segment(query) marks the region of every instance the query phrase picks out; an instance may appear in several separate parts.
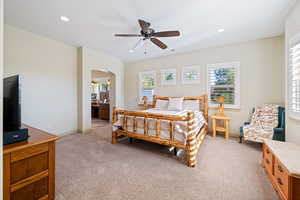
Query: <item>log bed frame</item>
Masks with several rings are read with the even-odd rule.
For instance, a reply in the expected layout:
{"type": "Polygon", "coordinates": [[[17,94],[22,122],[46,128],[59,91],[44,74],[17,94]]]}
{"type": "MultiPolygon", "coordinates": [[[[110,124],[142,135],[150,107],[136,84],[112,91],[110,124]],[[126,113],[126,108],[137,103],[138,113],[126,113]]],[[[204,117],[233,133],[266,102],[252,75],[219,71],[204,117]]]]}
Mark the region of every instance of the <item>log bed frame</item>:
{"type": "MultiPolygon", "coordinates": [[[[188,112],[186,116],[162,115],[160,114],[148,113],[141,111],[133,111],[121,110],[114,107],[113,110],[113,116],[112,123],[115,123],[118,119],[118,115],[123,115],[123,128],[120,128],[112,132],[112,144],[117,143],[118,136],[121,135],[126,136],[159,144],[182,149],[186,150],[187,164],[188,167],[195,167],[197,159],[198,150],[204,138],[207,133],[208,129],[207,125],[203,126],[197,134],[196,129],[194,125],[194,112],[188,112]],[[187,140],[185,144],[181,142],[174,140],[174,121],[183,121],[187,122],[188,136],[187,140]],[[160,128],[161,120],[165,120],[169,121],[170,130],[168,139],[160,138],[160,128]],[[156,135],[152,136],[148,135],[148,119],[151,118],[155,120],[156,130],[156,135]],[[144,117],[144,134],[137,133],[137,124],[136,117],[144,117]],[[127,131],[127,122],[128,116],[133,117],[133,132],[127,131]]],[[[184,100],[195,100],[199,101],[199,107],[208,123],[208,107],[207,94],[197,97],[185,97],[184,100]]],[[[163,100],[168,100],[168,97],[153,96],[153,104],[147,104],[147,98],[143,97],[144,103],[142,108],[147,109],[150,107],[155,107],[156,102],[158,99],[163,100]]]]}

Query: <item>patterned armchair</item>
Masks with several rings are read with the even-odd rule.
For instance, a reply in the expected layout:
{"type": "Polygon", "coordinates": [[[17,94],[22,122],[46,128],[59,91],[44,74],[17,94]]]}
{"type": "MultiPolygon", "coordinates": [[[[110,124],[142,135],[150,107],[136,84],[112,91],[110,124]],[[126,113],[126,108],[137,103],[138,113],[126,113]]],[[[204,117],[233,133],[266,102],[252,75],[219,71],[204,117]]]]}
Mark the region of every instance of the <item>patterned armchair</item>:
{"type": "MultiPolygon", "coordinates": [[[[273,140],[281,141],[285,141],[285,108],[283,107],[278,107],[278,127],[274,128],[273,140]]],[[[240,143],[244,142],[243,141],[244,135],[243,130],[243,126],[249,125],[251,123],[246,121],[242,127],[240,127],[240,143]]],[[[253,109],[253,114],[255,110],[256,109],[253,109]]]]}

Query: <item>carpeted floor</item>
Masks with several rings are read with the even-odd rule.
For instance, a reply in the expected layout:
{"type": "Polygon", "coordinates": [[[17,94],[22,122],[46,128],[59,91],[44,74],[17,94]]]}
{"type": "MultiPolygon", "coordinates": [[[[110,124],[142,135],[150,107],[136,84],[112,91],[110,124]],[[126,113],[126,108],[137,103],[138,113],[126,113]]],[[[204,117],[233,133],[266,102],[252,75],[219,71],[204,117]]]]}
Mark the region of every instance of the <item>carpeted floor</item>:
{"type": "Polygon", "coordinates": [[[256,144],[240,144],[234,140],[225,141],[222,137],[212,138],[208,135],[199,150],[197,167],[193,169],[186,166],[183,162],[183,152],[176,158],[166,147],[135,140],[132,145],[126,138],[117,144],[111,145],[111,128],[106,122],[98,122],[102,125],[94,125],[94,133],[85,135],[74,134],[63,137],[57,142],[56,181],[56,200],[63,200],[123,200],[127,199],[134,200],[186,200],[277,200],[278,198],[264,171],[260,166],[260,146],[256,144]]]}

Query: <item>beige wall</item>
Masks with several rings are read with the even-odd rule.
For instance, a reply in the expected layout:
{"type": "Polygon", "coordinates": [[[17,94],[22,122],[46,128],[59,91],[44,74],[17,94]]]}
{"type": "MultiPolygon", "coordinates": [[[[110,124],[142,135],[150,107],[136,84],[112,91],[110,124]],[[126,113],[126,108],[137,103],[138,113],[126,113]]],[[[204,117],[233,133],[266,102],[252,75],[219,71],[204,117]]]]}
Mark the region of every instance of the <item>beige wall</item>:
{"type": "MultiPolygon", "coordinates": [[[[285,30],[286,44],[286,49],[285,53],[287,58],[288,47],[288,44],[291,38],[298,33],[300,33],[300,3],[298,0],[298,2],[294,8],[287,17],[285,30]]],[[[286,123],[286,140],[290,142],[294,142],[295,143],[300,144],[300,121],[298,120],[291,119],[287,112],[286,123]]],[[[287,100],[288,96],[287,94],[288,90],[287,77],[287,72],[288,62],[286,58],[286,108],[288,108],[287,100]]]]}
{"type": "Polygon", "coordinates": [[[4,43],[5,49],[5,63],[4,74],[7,76],[19,73],[22,77],[22,122],[29,125],[45,130],[58,135],[68,134],[79,130],[85,132],[91,128],[91,109],[90,102],[92,70],[99,70],[104,69],[114,73],[116,77],[114,82],[116,91],[116,105],[122,106],[124,102],[123,84],[124,82],[123,63],[115,58],[98,51],[82,47],[78,48],[47,38],[30,33],[5,24],[5,39],[4,43]]]}
{"type": "Polygon", "coordinates": [[[31,126],[45,130],[58,135],[77,131],[77,52],[75,47],[28,32],[6,25],[5,24],[4,47],[4,72],[5,76],[16,74],[20,74],[22,79],[21,91],[22,97],[22,122],[31,126]]]}
{"type": "Polygon", "coordinates": [[[282,86],[283,50],[283,37],[275,37],[271,38],[230,45],[219,47],[203,49],[187,53],[151,59],[149,60],[125,64],[125,78],[126,82],[125,89],[125,104],[128,106],[133,106],[137,104],[138,100],[138,72],[145,71],[151,71],[155,70],[157,72],[155,94],[169,96],[194,96],[206,93],[206,65],[210,64],[237,61],[241,62],[240,69],[240,83],[241,97],[240,99],[241,105],[240,109],[225,110],[226,114],[232,117],[231,126],[232,135],[239,135],[239,128],[243,122],[248,120],[250,111],[254,106],[266,103],[277,103],[282,104],[284,100],[282,94],[284,86],[282,86]],[[199,65],[201,68],[201,84],[193,85],[182,85],[180,81],[181,67],[190,65],[199,65]],[[177,86],[160,86],[160,78],[159,69],[177,68],[177,86]]]}
{"type": "Polygon", "coordinates": [[[79,71],[79,102],[78,106],[79,116],[79,128],[81,132],[85,133],[91,131],[91,100],[90,95],[92,90],[91,86],[92,70],[107,70],[111,72],[116,76],[115,80],[116,100],[115,104],[118,106],[122,106],[124,103],[124,74],[123,63],[117,59],[111,56],[102,53],[102,52],[84,47],[79,49],[80,56],[81,55],[79,60],[80,62],[78,66],[79,68],[78,73],[79,71]]]}
{"type": "MultiPolygon", "coordinates": [[[[2,107],[3,103],[3,98],[2,87],[3,89],[2,83],[4,82],[0,81],[0,136],[1,134],[0,139],[0,177],[3,177],[3,140],[2,134],[3,128],[2,130],[3,124],[3,118],[2,120],[3,111],[2,107]]],[[[2,80],[3,74],[3,0],[0,0],[0,80],[2,80]]],[[[3,188],[2,184],[3,180],[4,179],[0,178],[0,200],[4,199],[3,198],[3,188]]]]}

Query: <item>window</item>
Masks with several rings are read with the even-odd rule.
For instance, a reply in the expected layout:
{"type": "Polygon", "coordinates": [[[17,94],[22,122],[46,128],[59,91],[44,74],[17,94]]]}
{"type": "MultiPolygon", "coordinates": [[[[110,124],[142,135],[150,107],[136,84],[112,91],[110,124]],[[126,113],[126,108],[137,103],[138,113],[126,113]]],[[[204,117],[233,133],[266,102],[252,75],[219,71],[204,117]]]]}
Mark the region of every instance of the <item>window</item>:
{"type": "Polygon", "coordinates": [[[152,72],[140,72],[139,77],[139,97],[139,101],[142,102],[143,95],[144,97],[145,95],[148,99],[148,102],[152,102],[153,100],[154,91],[155,85],[155,80],[156,80],[155,76],[155,72],[151,71],[152,72]]]}
{"type": "Polygon", "coordinates": [[[238,108],[240,107],[240,103],[239,96],[240,98],[239,89],[239,62],[235,62],[231,63],[227,63],[213,64],[208,65],[207,70],[207,84],[209,104],[212,106],[215,106],[219,103],[216,101],[217,97],[222,96],[225,98],[225,108],[238,108]]]}
{"type": "Polygon", "coordinates": [[[300,120],[300,33],[299,36],[295,37],[294,39],[290,41],[288,56],[289,60],[288,71],[289,69],[289,79],[288,77],[289,83],[288,81],[289,87],[289,115],[294,118],[300,120]]]}

